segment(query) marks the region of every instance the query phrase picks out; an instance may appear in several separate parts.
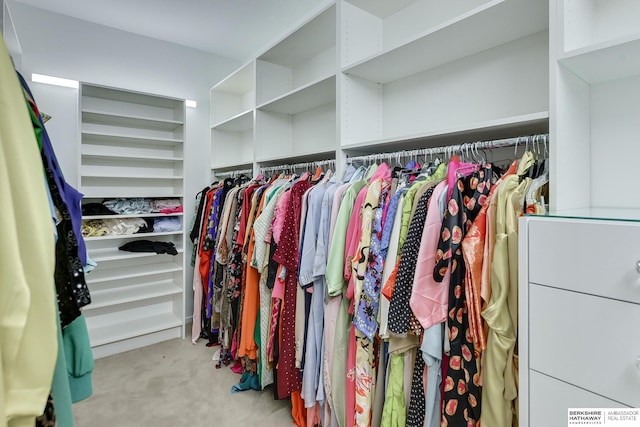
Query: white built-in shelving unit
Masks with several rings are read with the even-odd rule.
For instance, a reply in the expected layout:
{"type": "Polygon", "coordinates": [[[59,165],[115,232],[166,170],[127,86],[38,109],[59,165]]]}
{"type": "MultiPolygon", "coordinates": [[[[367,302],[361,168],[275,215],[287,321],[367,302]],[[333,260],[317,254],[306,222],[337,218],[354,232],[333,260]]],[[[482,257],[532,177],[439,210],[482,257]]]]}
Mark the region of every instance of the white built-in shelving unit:
{"type": "Polygon", "coordinates": [[[552,195],[552,202],[559,210],[591,208],[640,208],[640,200],[630,196],[621,183],[636,182],[636,159],[640,157],[640,145],[633,143],[640,131],[640,122],[636,119],[640,113],[640,105],[635,101],[640,95],[640,30],[638,23],[640,4],[632,0],[561,0],[553,0],[551,11],[551,113],[551,135],[561,143],[551,147],[552,172],[556,191],[552,195]]]}
{"type": "Polygon", "coordinates": [[[255,64],[251,62],[242,67],[212,88],[210,92],[211,106],[211,163],[213,169],[224,169],[227,165],[233,168],[239,165],[247,167],[253,163],[255,107],[255,64]]]}
{"type": "MultiPolygon", "coordinates": [[[[81,89],[81,111],[80,190],[85,195],[83,203],[96,202],[116,198],[182,198],[184,185],[183,150],[185,109],[183,100],[173,99],[84,84],[81,89]]],[[[184,252],[184,231],[159,232],[93,237],[85,237],[89,255],[99,265],[86,277],[93,301],[85,310],[91,343],[96,358],[151,344],[166,339],[184,336],[185,303],[184,252]],[[174,243],[178,252],[177,256],[164,254],[119,251],[119,247],[128,242],[141,239],[174,243]]],[[[182,212],[170,214],[152,213],[84,216],[82,220],[175,217],[183,218],[182,212]]]]}
{"type": "MultiPolygon", "coordinates": [[[[217,144],[216,136],[212,133],[212,172],[337,158],[339,172],[345,156],[523,135],[549,131],[549,62],[548,5],[546,1],[514,0],[459,0],[444,2],[433,0],[339,0],[329,1],[255,58],[211,90],[211,110],[232,108],[238,101],[221,94],[218,88],[255,69],[254,80],[245,80],[244,94],[255,94],[253,138],[245,133],[241,145],[242,156],[217,144]]],[[[251,112],[232,109],[236,114],[251,112]]]]}
{"type": "Polygon", "coordinates": [[[634,375],[638,368],[638,348],[635,341],[626,342],[610,329],[613,324],[633,324],[640,316],[638,305],[638,220],[640,216],[640,199],[630,194],[630,184],[637,181],[637,160],[640,156],[640,145],[635,142],[640,130],[640,104],[636,101],[640,95],[640,3],[634,0],[550,0],[550,117],[551,203],[553,211],[550,218],[527,217],[520,220],[519,341],[519,426],[527,427],[565,424],[568,408],[637,408],[640,397],[634,375]],[[583,372],[596,372],[603,361],[614,369],[594,378],[581,376],[583,372]],[[593,336],[599,339],[594,351],[582,349],[593,336]],[[550,348],[561,357],[549,357],[550,348]],[[617,346],[615,353],[607,350],[617,346]]]}

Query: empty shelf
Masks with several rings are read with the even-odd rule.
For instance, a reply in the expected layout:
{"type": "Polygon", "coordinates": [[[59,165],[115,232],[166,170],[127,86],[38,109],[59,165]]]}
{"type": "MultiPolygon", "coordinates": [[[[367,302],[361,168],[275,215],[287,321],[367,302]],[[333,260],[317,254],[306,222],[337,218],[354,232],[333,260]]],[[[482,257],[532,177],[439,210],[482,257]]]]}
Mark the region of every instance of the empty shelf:
{"type": "Polygon", "coordinates": [[[82,111],[82,123],[89,123],[114,126],[130,127],[159,130],[173,130],[183,125],[183,121],[144,117],[132,115],[125,115],[108,112],[93,110],[85,110],[82,111]]]}
{"type": "Polygon", "coordinates": [[[108,132],[88,131],[83,130],[82,135],[85,140],[82,144],[91,143],[94,139],[99,142],[116,143],[126,143],[141,144],[156,143],[179,144],[183,143],[182,139],[156,137],[148,137],[115,133],[108,132]],[[92,141],[86,141],[86,139],[91,139],[92,141]]]}
{"type": "Polygon", "coordinates": [[[146,317],[132,321],[109,324],[111,325],[95,328],[89,328],[89,334],[92,347],[102,345],[164,330],[182,326],[182,321],[173,313],[162,314],[146,317]]]}
{"type": "Polygon", "coordinates": [[[548,3],[543,1],[519,0],[495,0],[427,31],[402,45],[382,51],[344,68],[343,72],[375,82],[385,84],[417,73],[544,30],[548,27],[548,3]],[[501,22],[499,30],[495,28],[497,22],[501,22]]]}
{"type": "Polygon", "coordinates": [[[232,131],[244,131],[253,128],[253,110],[247,110],[236,115],[228,119],[222,121],[213,125],[212,128],[214,129],[232,131]]]}
{"type": "Polygon", "coordinates": [[[150,264],[113,268],[100,269],[100,266],[86,276],[88,284],[92,284],[110,281],[141,277],[158,274],[171,273],[180,271],[183,269],[180,265],[170,262],[171,263],[155,264],[150,264]]]}
{"type": "MultiPolygon", "coordinates": [[[[137,258],[143,258],[160,256],[162,257],[166,256],[171,257],[174,255],[166,254],[158,254],[154,252],[137,252],[121,251],[116,248],[109,248],[107,249],[97,249],[89,250],[90,257],[97,263],[130,259],[137,258]]],[[[184,252],[184,249],[180,248],[176,248],[177,252],[180,254],[184,252]]]]}
{"type": "Polygon", "coordinates": [[[182,293],[181,287],[171,280],[144,283],[123,287],[91,292],[92,299],[92,303],[84,308],[84,310],[89,310],[107,307],[122,304],[174,295],[182,293]]]}
{"type": "Polygon", "coordinates": [[[161,232],[143,233],[139,233],[123,235],[113,235],[99,236],[85,237],[84,240],[87,241],[94,241],[103,240],[118,239],[141,238],[153,237],[160,236],[177,235],[181,235],[184,231],[176,231],[174,232],[161,232]]]}
{"type": "Polygon", "coordinates": [[[262,104],[258,108],[264,110],[287,114],[296,114],[331,102],[335,102],[336,98],[336,81],[335,74],[331,76],[322,78],[294,90],[275,99],[262,104]]]}

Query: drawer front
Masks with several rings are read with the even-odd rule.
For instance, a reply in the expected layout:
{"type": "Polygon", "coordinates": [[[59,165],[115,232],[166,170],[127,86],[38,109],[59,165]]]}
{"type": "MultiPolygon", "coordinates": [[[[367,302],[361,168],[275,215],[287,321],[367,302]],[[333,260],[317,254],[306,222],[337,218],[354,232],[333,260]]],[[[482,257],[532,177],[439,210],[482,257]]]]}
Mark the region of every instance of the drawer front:
{"type": "MultiPolygon", "coordinates": [[[[528,427],[565,427],[569,424],[567,417],[569,408],[619,408],[624,406],[617,402],[613,401],[534,371],[530,371],[530,419],[528,427]]],[[[526,422],[521,421],[520,425],[526,427],[526,422]]]]}
{"type": "Polygon", "coordinates": [[[534,220],[529,223],[528,235],[530,252],[529,257],[529,281],[550,286],[640,303],[640,275],[636,269],[637,264],[640,259],[640,226],[630,223],[599,222],[576,220],[534,220]]]}
{"type": "Polygon", "coordinates": [[[640,407],[640,373],[635,364],[640,354],[640,335],[636,329],[640,324],[640,305],[540,286],[531,284],[529,288],[529,368],[633,407],[640,407]]]}

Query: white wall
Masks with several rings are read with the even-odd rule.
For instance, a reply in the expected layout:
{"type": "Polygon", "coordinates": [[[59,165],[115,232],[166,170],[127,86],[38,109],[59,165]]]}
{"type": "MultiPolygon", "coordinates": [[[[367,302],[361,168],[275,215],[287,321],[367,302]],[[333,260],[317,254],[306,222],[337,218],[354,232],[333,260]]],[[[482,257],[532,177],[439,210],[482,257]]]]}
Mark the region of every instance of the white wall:
{"type": "MultiPolygon", "coordinates": [[[[210,172],[209,88],[240,65],[232,60],[190,48],[114,29],[9,1],[8,5],[17,31],[22,51],[22,70],[41,109],[54,118],[47,126],[61,164],[69,181],[77,187],[80,143],[78,129],[78,90],[55,87],[30,82],[31,72],[72,79],[84,82],[179,98],[197,100],[197,109],[187,108],[185,151],[185,224],[187,228],[193,213],[193,196],[209,182],[210,172]]],[[[191,289],[192,268],[187,269],[187,289],[191,289]]],[[[186,309],[187,317],[192,313],[192,305],[188,303],[186,309]]],[[[187,301],[193,301],[189,290],[187,301]]]]}

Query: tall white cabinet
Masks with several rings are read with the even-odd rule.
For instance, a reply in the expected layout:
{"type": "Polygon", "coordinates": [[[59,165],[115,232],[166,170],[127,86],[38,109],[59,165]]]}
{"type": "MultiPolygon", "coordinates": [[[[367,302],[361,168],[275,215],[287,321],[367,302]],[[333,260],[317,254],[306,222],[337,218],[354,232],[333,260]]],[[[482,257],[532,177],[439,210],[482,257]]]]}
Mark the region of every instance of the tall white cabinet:
{"type": "Polygon", "coordinates": [[[635,101],[640,93],[640,4],[633,0],[550,0],[550,80],[551,196],[552,216],[547,218],[526,217],[520,221],[519,339],[520,355],[520,427],[567,426],[567,408],[603,408],[640,407],[638,375],[640,348],[632,330],[640,319],[638,284],[640,256],[639,238],[640,200],[630,194],[631,184],[637,181],[636,165],[640,149],[635,140],[640,130],[640,108],[635,101]]]}
{"type": "MultiPolygon", "coordinates": [[[[80,190],[84,195],[83,203],[101,202],[107,199],[158,198],[183,198],[183,183],[184,101],[84,84],[81,88],[81,111],[80,190]]],[[[184,269],[184,231],[178,231],[85,237],[89,255],[99,265],[86,277],[93,301],[84,311],[95,357],[100,357],[184,335],[185,304],[184,269]],[[148,252],[128,252],[117,249],[125,243],[141,239],[174,243],[178,256],[148,252]]],[[[182,217],[182,213],[137,213],[133,214],[84,216],[82,220],[103,219],[153,218],[164,216],[182,217]]]]}
{"type": "Polygon", "coordinates": [[[211,89],[212,123],[212,173],[241,169],[336,158],[339,173],[347,156],[522,135],[548,131],[549,108],[548,37],[548,6],[546,1],[514,0],[458,0],[445,3],[433,0],[340,0],[327,2],[277,42],[211,89]],[[219,114],[227,110],[234,129],[222,131],[219,114]]]}

